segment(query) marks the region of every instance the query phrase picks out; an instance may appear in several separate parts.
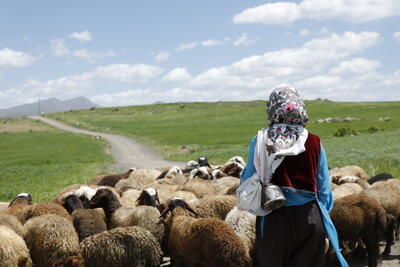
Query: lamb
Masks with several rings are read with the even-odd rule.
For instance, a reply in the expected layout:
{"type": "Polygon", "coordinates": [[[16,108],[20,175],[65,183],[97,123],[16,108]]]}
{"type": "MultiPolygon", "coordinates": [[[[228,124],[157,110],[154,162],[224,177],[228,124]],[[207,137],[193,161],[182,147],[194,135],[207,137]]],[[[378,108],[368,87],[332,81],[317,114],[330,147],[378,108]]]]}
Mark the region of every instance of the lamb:
{"type": "Polygon", "coordinates": [[[35,204],[26,209],[23,215],[22,221],[21,221],[23,224],[33,217],[35,217],[47,214],[55,214],[62,217],[66,218],[68,221],[72,222],[72,218],[71,217],[63,206],[54,202],[43,202],[45,203],[41,203],[35,204]]]}
{"type": "Polygon", "coordinates": [[[357,242],[359,238],[365,243],[368,254],[368,267],[376,267],[379,259],[379,236],[386,232],[386,215],[385,211],[378,201],[371,198],[364,194],[353,194],[336,200],[333,210],[329,213],[338,233],[340,241],[353,241],[357,242]]]}
{"type": "Polygon", "coordinates": [[[250,266],[250,259],[242,242],[232,229],[226,222],[213,218],[203,218],[197,219],[192,217],[191,213],[196,215],[196,212],[190,208],[186,202],[180,199],[173,199],[168,203],[168,207],[161,214],[161,222],[165,225],[167,234],[166,239],[167,249],[172,259],[173,264],[177,266],[208,266],[212,267],[217,266],[250,266]],[[168,215],[169,211],[172,214],[168,215]]]}
{"type": "Polygon", "coordinates": [[[11,229],[19,235],[19,236],[24,237],[25,233],[25,231],[21,223],[15,216],[4,213],[0,213],[0,225],[9,227],[11,229]]]}
{"type": "Polygon", "coordinates": [[[126,266],[149,267],[153,267],[160,266],[161,262],[161,249],[159,244],[151,233],[147,230],[139,226],[131,226],[127,227],[119,227],[106,232],[100,233],[89,237],[83,240],[81,244],[83,257],[85,258],[86,263],[85,267],[101,267],[105,266],[112,267],[126,266]]]}
{"type": "Polygon", "coordinates": [[[70,221],[60,216],[53,214],[47,214],[30,219],[24,226],[27,233],[25,239],[28,248],[33,262],[36,266],[63,266],[84,267],[84,261],[82,260],[78,237],[73,226],[70,221]]]}
{"type": "Polygon", "coordinates": [[[99,186],[109,186],[114,187],[119,181],[123,179],[127,179],[130,175],[130,174],[136,170],[136,168],[131,168],[126,172],[121,174],[109,175],[104,176],[98,183],[99,186]]]}
{"type": "Polygon", "coordinates": [[[380,173],[368,179],[368,183],[371,184],[372,184],[379,181],[383,181],[394,178],[391,174],[385,173],[380,173]]]}
{"type": "Polygon", "coordinates": [[[235,232],[240,238],[245,246],[247,254],[252,258],[255,258],[256,254],[255,248],[256,228],[256,216],[246,211],[240,211],[235,207],[226,215],[225,221],[232,227],[235,232]]]}
{"type": "Polygon", "coordinates": [[[22,237],[6,226],[0,224],[0,267],[8,267],[12,266],[25,267],[32,267],[32,262],[30,256],[29,251],[22,237]]]}
{"type": "Polygon", "coordinates": [[[6,213],[14,216],[21,222],[23,222],[23,218],[25,213],[25,210],[29,208],[32,204],[32,198],[30,194],[26,193],[20,193],[11,201],[6,211],[5,210],[6,213]]]}
{"type": "Polygon", "coordinates": [[[84,209],[82,204],[79,198],[75,195],[69,195],[65,200],[64,206],[71,215],[73,219],[73,224],[75,229],[78,234],[79,241],[81,241],[87,237],[107,230],[107,226],[100,212],[96,210],[84,209]]]}

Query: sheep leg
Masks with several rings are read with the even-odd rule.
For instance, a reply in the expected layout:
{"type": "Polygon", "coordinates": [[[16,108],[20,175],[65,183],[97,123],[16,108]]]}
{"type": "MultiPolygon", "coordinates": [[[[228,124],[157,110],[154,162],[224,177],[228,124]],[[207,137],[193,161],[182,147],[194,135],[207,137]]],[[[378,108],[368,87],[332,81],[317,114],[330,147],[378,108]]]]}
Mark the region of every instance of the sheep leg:
{"type": "Polygon", "coordinates": [[[382,254],[382,256],[388,256],[391,252],[391,245],[393,244],[394,238],[395,224],[394,222],[389,224],[387,230],[385,234],[385,238],[386,242],[385,248],[382,254]]]}
{"type": "Polygon", "coordinates": [[[379,254],[379,247],[378,236],[376,232],[372,231],[368,231],[366,237],[362,239],[365,245],[366,245],[368,256],[368,267],[376,267],[378,266],[379,254]]]}

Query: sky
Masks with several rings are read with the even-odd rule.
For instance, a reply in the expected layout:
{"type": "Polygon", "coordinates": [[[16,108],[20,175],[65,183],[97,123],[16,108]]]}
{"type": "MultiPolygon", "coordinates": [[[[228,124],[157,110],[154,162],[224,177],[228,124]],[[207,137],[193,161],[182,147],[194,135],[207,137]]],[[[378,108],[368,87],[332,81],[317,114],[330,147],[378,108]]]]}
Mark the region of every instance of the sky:
{"type": "Polygon", "coordinates": [[[213,0],[191,1],[187,0],[105,1],[100,0],[76,1],[41,0],[35,1],[5,0],[0,3],[0,88],[0,109],[54,97],[63,100],[83,95],[101,106],[118,106],[151,104],[155,102],[206,101],[232,101],[265,100],[273,88],[282,84],[287,84],[296,88],[305,99],[325,98],[337,101],[400,101],[400,0],[305,0],[291,1],[213,0]]]}

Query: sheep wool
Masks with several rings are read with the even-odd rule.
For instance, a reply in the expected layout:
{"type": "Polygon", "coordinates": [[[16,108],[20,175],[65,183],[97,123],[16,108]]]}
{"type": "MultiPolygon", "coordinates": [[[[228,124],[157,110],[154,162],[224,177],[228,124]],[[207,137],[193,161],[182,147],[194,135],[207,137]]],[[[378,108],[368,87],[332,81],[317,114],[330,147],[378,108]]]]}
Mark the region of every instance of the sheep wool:
{"type": "Polygon", "coordinates": [[[20,236],[11,229],[4,225],[0,225],[0,267],[32,267],[32,262],[30,256],[29,251],[24,241],[21,236],[20,236]]]}
{"type": "Polygon", "coordinates": [[[159,244],[151,233],[142,227],[138,226],[129,226],[125,227],[119,227],[106,232],[100,233],[89,237],[83,240],[81,244],[83,257],[85,257],[86,267],[101,267],[105,266],[110,267],[118,267],[122,266],[126,267],[130,266],[135,267],[151,267],[160,266],[161,262],[161,249],[159,244]]]}
{"type": "Polygon", "coordinates": [[[54,202],[46,202],[42,203],[34,204],[25,210],[22,223],[24,224],[26,222],[31,218],[47,214],[55,214],[59,216],[63,217],[72,222],[72,218],[64,207],[54,202]]]}
{"type": "Polygon", "coordinates": [[[33,263],[37,266],[44,266],[49,267],[64,266],[83,267],[84,263],[81,254],[78,236],[72,224],[66,218],[53,214],[48,214],[36,217],[35,217],[26,222],[24,226],[27,233],[25,237],[26,243],[31,255],[33,263]]]}
{"type": "Polygon", "coordinates": [[[24,237],[25,233],[25,231],[21,223],[15,216],[3,213],[0,213],[0,225],[6,226],[15,231],[19,236],[24,237]]]}

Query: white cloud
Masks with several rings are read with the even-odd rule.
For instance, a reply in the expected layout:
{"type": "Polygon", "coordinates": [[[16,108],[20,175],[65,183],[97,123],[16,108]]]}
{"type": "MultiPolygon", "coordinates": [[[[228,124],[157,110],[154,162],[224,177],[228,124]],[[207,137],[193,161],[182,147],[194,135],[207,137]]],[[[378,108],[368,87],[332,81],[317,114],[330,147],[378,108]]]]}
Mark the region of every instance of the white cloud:
{"type": "Polygon", "coordinates": [[[330,70],[330,73],[335,74],[358,74],[374,72],[380,67],[380,62],[372,60],[370,60],[362,58],[356,58],[349,60],[340,62],[337,66],[330,70]]]}
{"type": "Polygon", "coordinates": [[[36,59],[36,58],[25,53],[20,51],[16,51],[9,48],[2,48],[4,49],[0,49],[0,70],[3,69],[17,67],[24,67],[33,64],[33,63],[36,59]]]}
{"type": "Polygon", "coordinates": [[[168,52],[159,52],[155,57],[155,61],[157,62],[161,62],[169,59],[170,55],[168,52]]]}
{"type": "Polygon", "coordinates": [[[217,46],[222,45],[222,41],[210,39],[210,40],[203,41],[202,40],[201,45],[206,47],[217,46]]]}
{"type": "Polygon", "coordinates": [[[70,50],[66,45],[66,43],[64,39],[53,39],[55,40],[50,40],[50,47],[52,51],[54,56],[64,57],[68,56],[75,57],[81,59],[87,60],[88,62],[93,63],[95,59],[98,59],[112,57],[116,55],[116,53],[112,51],[108,51],[92,52],[85,49],[70,50]]]}
{"type": "Polygon", "coordinates": [[[363,59],[354,59],[348,60],[348,58],[359,53],[364,50],[379,43],[381,37],[375,32],[346,32],[342,34],[332,34],[324,38],[310,40],[299,47],[270,51],[263,54],[246,57],[227,66],[215,67],[197,75],[188,82],[189,86],[196,88],[212,88],[218,92],[232,91],[243,92],[237,100],[259,97],[265,98],[265,88],[271,88],[280,83],[291,83],[303,87],[307,97],[320,96],[344,98],[345,87],[352,83],[356,85],[379,80],[378,76],[374,77],[373,73],[379,66],[379,62],[363,59]],[[361,76],[352,80],[345,79],[338,74],[346,70],[353,76],[361,76]],[[338,96],[331,92],[335,88],[342,90],[338,96]],[[342,87],[336,86],[335,83],[339,83],[342,87]],[[368,66],[359,66],[366,63],[368,66]]]}
{"type": "Polygon", "coordinates": [[[240,46],[246,46],[252,44],[256,42],[256,39],[248,39],[247,37],[247,33],[243,33],[237,40],[233,41],[233,45],[237,47],[240,46]]]}
{"type": "Polygon", "coordinates": [[[162,69],[156,66],[144,64],[138,64],[134,65],[126,64],[113,64],[105,66],[95,68],[97,69],[93,72],[96,77],[122,82],[146,82],[150,79],[162,73],[162,69]]]}
{"type": "Polygon", "coordinates": [[[309,30],[305,29],[304,29],[300,31],[299,34],[301,36],[305,36],[311,33],[309,30]]]}
{"type": "Polygon", "coordinates": [[[372,21],[394,16],[400,15],[400,2],[396,0],[361,0],[353,1],[333,0],[329,1],[323,0],[304,0],[299,3],[283,2],[270,3],[247,9],[236,15],[232,18],[234,23],[251,23],[274,24],[284,24],[305,18],[319,20],[335,20],[335,19],[357,23],[372,21]]]}
{"type": "Polygon", "coordinates": [[[176,68],[172,70],[162,78],[163,81],[178,82],[190,80],[192,77],[189,73],[186,68],[176,68]]]}
{"type": "Polygon", "coordinates": [[[392,36],[393,36],[394,39],[400,42],[400,32],[394,32],[392,36]]]}
{"type": "Polygon", "coordinates": [[[50,47],[53,52],[53,55],[58,56],[65,56],[70,54],[70,51],[66,45],[64,39],[56,39],[54,40],[50,40],[50,47]]]}
{"type": "Polygon", "coordinates": [[[92,35],[90,32],[86,31],[81,31],[83,32],[75,32],[71,33],[68,37],[71,37],[69,38],[74,39],[80,42],[88,42],[93,40],[92,35]]]}
{"type": "Polygon", "coordinates": [[[179,45],[176,49],[178,51],[187,50],[195,48],[198,44],[198,42],[191,42],[189,43],[183,43],[179,45]]]}

